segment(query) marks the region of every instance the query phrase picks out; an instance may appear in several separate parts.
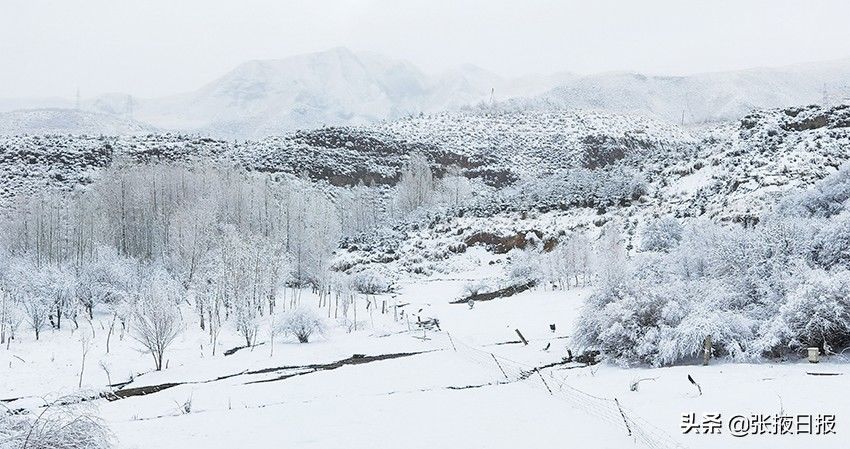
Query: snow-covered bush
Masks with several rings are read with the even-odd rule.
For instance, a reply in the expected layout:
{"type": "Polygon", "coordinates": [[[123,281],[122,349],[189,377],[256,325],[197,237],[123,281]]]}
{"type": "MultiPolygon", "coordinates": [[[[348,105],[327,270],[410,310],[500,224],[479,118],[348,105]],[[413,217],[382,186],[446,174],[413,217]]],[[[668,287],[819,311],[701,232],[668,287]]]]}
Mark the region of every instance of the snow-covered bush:
{"type": "Polygon", "coordinates": [[[385,293],[390,291],[392,285],[390,281],[386,276],[375,270],[366,270],[353,274],[350,278],[350,287],[356,291],[365,294],[372,294],[385,293]]]}
{"type": "Polygon", "coordinates": [[[473,296],[490,291],[492,288],[489,282],[485,279],[479,279],[466,283],[463,287],[463,292],[465,296],[473,296]]]}
{"type": "Polygon", "coordinates": [[[666,252],[642,252],[629,260],[616,256],[616,234],[604,232],[597,245],[600,282],[579,322],[578,337],[585,347],[599,349],[609,357],[623,363],[674,364],[701,354],[705,337],[711,336],[714,354],[737,360],[758,358],[764,355],[781,355],[791,343],[793,326],[780,317],[780,309],[800,282],[801,272],[805,271],[808,244],[806,227],[793,219],[772,216],[753,230],[695,220],[684,229],[680,243],[666,252]]]}
{"type": "Polygon", "coordinates": [[[590,207],[602,211],[609,207],[626,204],[639,199],[647,193],[646,183],[640,175],[632,171],[621,168],[591,170],[583,169],[575,169],[559,170],[549,175],[525,180],[512,187],[497,192],[481,200],[472,208],[477,212],[486,214],[504,210],[521,211],[537,210],[539,211],[566,210],[579,207],[590,207]]]}
{"type": "Polygon", "coordinates": [[[670,278],[667,273],[656,271],[653,263],[638,270],[618,285],[599,289],[590,297],[579,317],[575,339],[582,349],[597,349],[610,358],[622,364],[634,364],[669,365],[701,355],[706,336],[711,336],[716,355],[725,355],[735,359],[746,359],[752,356],[750,342],[754,336],[754,320],[731,305],[739,301],[735,293],[716,282],[693,281],[685,282],[670,278]]]}
{"type": "Polygon", "coordinates": [[[98,417],[90,404],[75,397],[63,397],[46,406],[41,412],[18,415],[0,412],[0,449],[107,449],[113,447],[114,437],[104,422],[98,417]]]}
{"type": "Polygon", "coordinates": [[[657,362],[660,340],[660,329],[664,327],[665,311],[669,298],[659,292],[646,291],[633,284],[597,290],[587,301],[580,314],[577,324],[574,340],[580,349],[591,348],[600,350],[608,357],[622,364],[641,363],[653,363],[657,362]]]}
{"type": "Polygon", "coordinates": [[[283,313],[279,325],[280,332],[286,335],[292,335],[296,337],[300,343],[308,343],[311,336],[318,334],[324,334],[327,328],[324,320],[317,310],[308,306],[301,306],[283,313]]]}
{"type": "Polygon", "coordinates": [[[674,288],[678,291],[685,290],[685,300],[675,298],[667,307],[669,328],[661,330],[658,358],[654,362],[658,364],[671,364],[703,354],[705,337],[711,336],[713,348],[716,356],[726,356],[734,360],[744,360],[753,357],[751,345],[754,335],[755,322],[751,317],[731,305],[739,301],[734,292],[718,283],[693,282],[680,284],[674,288]],[[675,307],[677,313],[671,313],[675,307]]]}
{"type": "Polygon", "coordinates": [[[815,346],[824,349],[831,347],[841,349],[850,343],[850,272],[843,269],[829,271],[814,269],[807,272],[802,282],[789,294],[787,302],[781,307],[781,315],[793,338],[790,343],[792,347],[815,346]]]}
{"type": "Polygon", "coordinates": [[[525,250],[513,249],[507,254],[509,259],[506,268],[507,276],[512,284],[526,283],[539,281],[541,273],[540,266],[540,254],[534,248],[525,250]]]}
{"type": "Polygon", "coordinates": [[[810,189],[794,194],[789,195],[781,201],[776,209],[784,214],[807,217],[815,217],[826,218],[834,216],[844,211],[850,210],[850,163],[846,163],[836,172],[825,178],[810,189]]]}
{"type": "Polygon", "coordinates": [[[674,217],[666,216],[649,222],[645,224],[641,234],[641,249],[644,251],[668,251],[680,243],[683,232],[683,227],[674,217]]]}
{"type": "Polygon", "coordinates": [[[816,235],[813,249],[815,261],[820,265],[828,269],[834,267],[842,266],[840,267],[850,268],[850,210],[837,215],[831,220],[821,222],[821,229],[816,235]]]}

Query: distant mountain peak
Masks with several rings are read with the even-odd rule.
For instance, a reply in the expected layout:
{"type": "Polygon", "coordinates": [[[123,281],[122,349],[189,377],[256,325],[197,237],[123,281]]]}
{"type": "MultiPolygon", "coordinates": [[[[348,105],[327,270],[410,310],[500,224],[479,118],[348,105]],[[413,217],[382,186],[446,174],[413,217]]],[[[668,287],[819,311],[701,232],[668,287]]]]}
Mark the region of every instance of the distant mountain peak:
{"type": "MultiPolygon", "coordinates": [[[[583,109],[645,115],[674,123],[697,124],[739,119],[754,108],[769,108],[818,103],[834,104],[850,101],[850,59],[783,67],[677,76],[650,75],[625,71],[580,76],[568,73],[505,78],[473,64],[465,64],[438,74],[426,74],[410,62],[371,52],[335,47],[323,51],[296,55],[280,59],[262,59],[247,61],[194,91],[163,98],[139,99],[120,94],[104,95],[84,104],[84,109],[134,118],[164,129],[240,139],[277,135],[293,130],[332,125],[356,125],[420,114],[454,110],[484,104],[505,109],[583,109]]],[[[0,110],[19,108],[27,102],[20,100],[0,101],[0,110]]],[[[34,100],[29,104],[40,107],[47,105],[70,106],[73,102],[34,100]]]]}

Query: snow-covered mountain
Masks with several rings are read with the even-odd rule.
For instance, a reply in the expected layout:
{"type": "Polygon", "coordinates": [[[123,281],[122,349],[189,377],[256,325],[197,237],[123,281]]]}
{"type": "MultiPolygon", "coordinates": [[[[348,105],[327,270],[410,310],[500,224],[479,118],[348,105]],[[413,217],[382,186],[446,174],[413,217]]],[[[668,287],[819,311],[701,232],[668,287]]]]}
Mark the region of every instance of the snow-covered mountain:
{"type": "Polygon", "coordinates": [[[136,113],[140,119],[166,128],[189,130],[226,137],[252,137],[282,133],[295,129],[336,124],[362,124],[390,117],[395,117],[417,110],[427,96],[427,81],[420,71],[409,64],[369,54],[358,54],[341,48],[320,53],[298,56],[281,60],[253,61],[242,64],[227,74],[194,92],[166,98],[140,102],[136,113]]]}
{"type": "MultiPolygon", "coordinates": [[[[496,103],[503,109],[540,109],[547,110],[578,109],[637,114],[672,122],[688,124],[735,120],[758,108],[774,108],[805,104],[839,104],[850,100],[850,60],[684,76],[658,76],[621,72],[583,76],[567,73],[506,78],[472,65],[465,65],[437,74],[427,74],[410,63],[367,52],[353,52],[343,47],[326,51],[300,55],[278,60],[257,60],[244,63],[223,76],[194,91],[163,98],[142,99],[123,94],[109,94],[82,101],[82,109],[117,116],[128,116],[161,129],[227,138],[252,139],[323,126],[357,126],[410,116],[456,110],[469,106],[491,106],[496,103]]],[[[0,111],[23,108],[69,107],[70,101],[58,99],[0,100],[0,111]]],[[[25,133],[26,129],[6,128],[5,133],[25,133]]],[[[59,127],[51,132],[84,132],[59,127]]]]}
{"type": "Polygon", "coordinates": [[[636,73],[616,72],[575,78],[535,98],[515,101],[514,104],[524,107],[531,105],[544,105],[548,107],[595,109],[621,113],[635,113],[650,116],[671,122],[687,124],[736,120],[756,108],[775,108],[805,104],[838,104],[850,101],[850,59],[824,63],[804,64],[778,68],[765,68],[737,71],[701,74],[689,76],[649,76],[636,73]]]}
{"type": "Polygon", "coordinates": [[[288,131],[338,125],[360,125],[412,115],[449,110],[495,98],[496,93],[509,98],[543,93],[563,78],[556,76],[510,80],[468,64],[431,77],[410,63],[367,52],[356,53],[342,47],[323,52],[296,56],[280,60],[249,61],[196,91],[171,97],[139,102],[135,115],[140,119],[166,129],[186,130],[219,137],[253,138],[282,134],[288,131]]]}
{"type": "Polygon", "coordinates": [[[156,128],[119,115],[71,109],[49,108],[47,109],[37,109],[19,110],[0,113],[0,134],[10,135],[15,134],[31,134],[35,135],[48,134],[131,135],[156,132],[156,128]]]}

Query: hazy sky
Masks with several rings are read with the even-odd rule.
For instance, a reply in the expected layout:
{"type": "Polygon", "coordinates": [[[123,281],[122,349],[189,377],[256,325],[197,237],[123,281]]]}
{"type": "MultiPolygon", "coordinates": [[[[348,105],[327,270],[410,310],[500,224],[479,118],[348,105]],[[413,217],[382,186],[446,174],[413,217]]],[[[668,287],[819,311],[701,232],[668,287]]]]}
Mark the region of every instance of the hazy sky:
{"type": "Polygon", "coordinates": [[[0,97],[46,96],[57,95],[72,98],[78,86],[84,98],[106,92],[127,92],[142,96],[157,96],[195,89],[249,59],[273,59],[340,46],[377,52],[407,60],[430,72],[469,62],[504,75],[566,71],[589,73],[612,70],[631,70],[660,74],[679,74],[785,64],[850,57],[850,2],[845,0],[757,1],[686,0],[554,1],[512,0],[467,1],[455,0],[308,0],[302,1],[264,0],[0,0],[0,97]]]}

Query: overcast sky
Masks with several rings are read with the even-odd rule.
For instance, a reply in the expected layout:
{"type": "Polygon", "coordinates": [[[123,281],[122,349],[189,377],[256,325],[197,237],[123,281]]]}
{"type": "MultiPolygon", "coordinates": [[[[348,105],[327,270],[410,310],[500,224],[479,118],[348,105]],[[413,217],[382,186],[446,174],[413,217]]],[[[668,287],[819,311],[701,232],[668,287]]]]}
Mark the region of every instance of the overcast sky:
{"type": "Polygon", "coordinates": [[[301,1],[265,0],[0,0],[0,97],[53,96],[73,97],[78,86],[84,98],[106,92],[126,92],[147,97],[193,90],[246,60],[278,58],[340,46],[381,53],[410,61],[429,73],[470,62],[506,76],[564,71],[587,73],[614,70],[631,70],[656,74],[680,74],[777,65],[850,57],[850,2],[842,0],[761,1],[637,0],[604,1],[456,0],[309,0],[301,1]]]}

